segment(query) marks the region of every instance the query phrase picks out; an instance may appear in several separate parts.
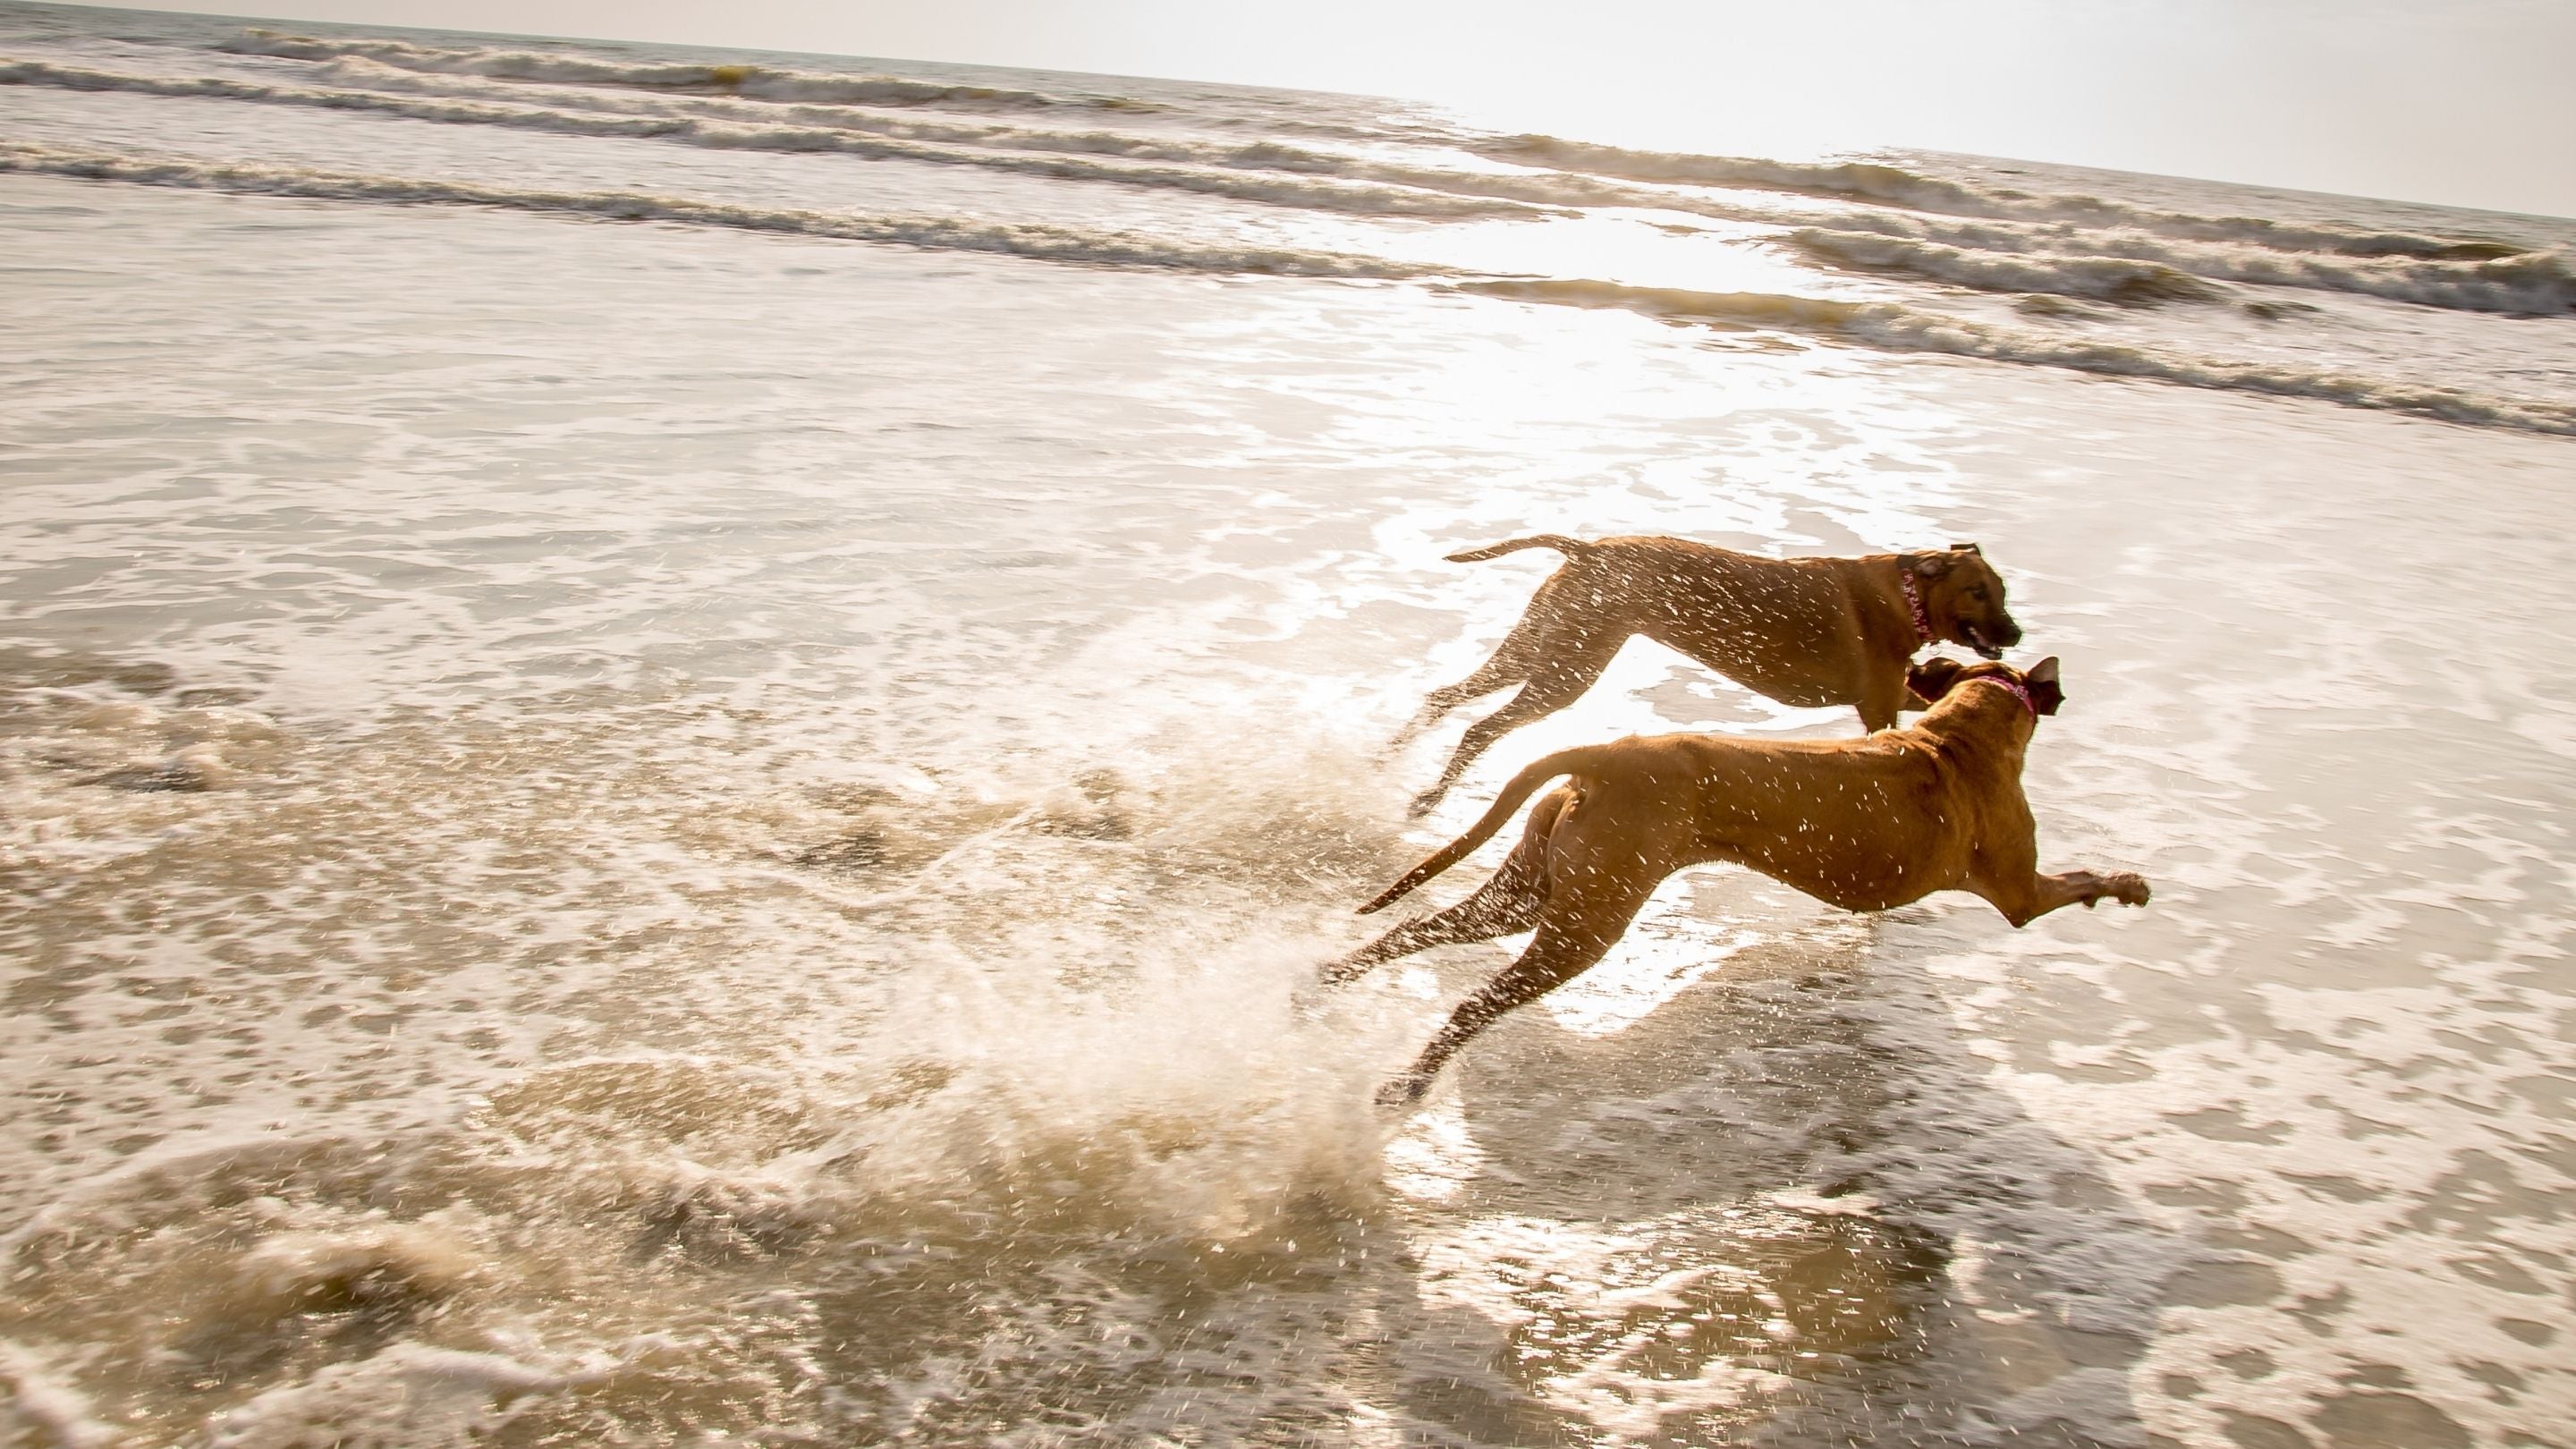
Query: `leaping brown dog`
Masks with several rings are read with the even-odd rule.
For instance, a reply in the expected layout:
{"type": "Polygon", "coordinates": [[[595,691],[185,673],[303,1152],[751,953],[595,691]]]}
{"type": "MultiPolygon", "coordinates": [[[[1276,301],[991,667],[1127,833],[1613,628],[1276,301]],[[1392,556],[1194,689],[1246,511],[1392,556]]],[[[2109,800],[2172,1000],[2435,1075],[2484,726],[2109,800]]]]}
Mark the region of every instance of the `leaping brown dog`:
{"type": "Polygon", "coordinates": [[[1853,705],[1867,731],[1891,728],[1902,710],[1922,707],[1906,688],[1906,665],[1923,645],[1947,639],[1991,659],[2022,638],[2005,605],[2005,585],[1972,542],[1938,552],[1774,559],[1665,536],[1616,537],[1587,541],[1542,534],[1448,555],[1451,562],[1476,562],[1539,546],[1563,552],[1569,560],[1539,587],[1524,615],[1488,661],[1462,682],[1435,690],[1394,741],[1399,746],[1460,704],[1511,684],[1521,688],[1501,709],[1469,726],[1437,782],[1412,803],[1416,815],[1429,811],[1476,758],[1505,733],[1573,704],[1596,681],[1629,637],[1641,633],[1768,697],[1796,706],[1853,705]]]}
{"type": "Polygon", "coordinates": [[[2147,903],[2149,884],[2132,872],[2039,872],[2033,821],[2020,780],[2037,717],[2055,713],[2063,697],[2054,657],[2029,669],[1935,658],[1913,668],[1906,682],[1930,709],[1912,728],[1841,740],[1754,741],[1703,732],[1632,738],[1555,753],[1518,772],[1476,825],[1359,910],[1374,913],[1465,857],[1501,828],[1513,810],[1554,776],[1571,776],[1532,807],[1524,836],[1491,879],[1461,903],[1397,928],[1323,970],[1326,984],[1349,982],[1380,963],[1429,947],[1536,930],[1522,956],[1460,1004],[1411,1066],[1378,1094],[1388,1106],[1418,1101],[1444,1063],[1486,1025],[1599,963],[1659,883],[1676,871],[1706,862],[1736,862],[1848,911],[1884,911],[1953,888],[1987,899],[2016,927],[2072,903],[2147,903]]]}

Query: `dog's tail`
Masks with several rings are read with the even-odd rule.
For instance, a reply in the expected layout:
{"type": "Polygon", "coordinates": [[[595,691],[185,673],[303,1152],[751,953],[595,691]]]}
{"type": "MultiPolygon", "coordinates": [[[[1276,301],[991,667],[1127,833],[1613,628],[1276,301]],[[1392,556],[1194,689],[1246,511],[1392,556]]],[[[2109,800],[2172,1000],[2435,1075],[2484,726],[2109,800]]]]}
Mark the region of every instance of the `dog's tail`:
{"type": "Polygon", "coordinates": [[[1375,898],[1357,909],[1363,915],[1377,912],[1464,858],[1497,833],[1521,804],[1554,777],[1581,773],[1596,758],[1601,746],[1575,748],[1549,755],[1524,768],[1508,781],[1489,810],[1466,833],[1434,853],[1375,898]]]}
{"type": "Polygon", "coordinates": [[[1485,547],[1458,552],[1446,556],[1447,561],[1461,563],[1480,562],[1530,548],[1541,547],[1553,549],[1574,558],[1579,558],[1592,550],[1592,544],[1560,535],[1542,534],[1508,541],[1485,547]]]}

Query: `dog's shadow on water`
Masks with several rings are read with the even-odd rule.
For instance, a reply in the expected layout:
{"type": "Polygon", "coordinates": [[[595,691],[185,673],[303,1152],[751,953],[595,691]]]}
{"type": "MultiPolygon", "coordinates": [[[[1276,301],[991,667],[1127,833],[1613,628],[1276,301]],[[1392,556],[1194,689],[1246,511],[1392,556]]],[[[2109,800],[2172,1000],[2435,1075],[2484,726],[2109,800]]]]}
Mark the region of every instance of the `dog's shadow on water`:
{"type": "MultiPolygon", "coordinates": [[[[2095,1163],[1995,1088],[1936,993],[1872,918],[1823,917],[1763,938],[1617,1030],[1534,1003],[1477,1039],[1388,1151],[1408,1238],[1440,1244],[1416,1273],[1381,1285],[1419,1300],[1386,1308],[1481,1350],[1437,1356],[1392,1390],[1423,1428],[1482,1442],[1857,1444],[1981,1441],[2075,1445],[2136,1443],[2140,1429],[2126,1381],[2147,1349],[2135,1260],[2159,1257],[2159,1237],[2095,1163]],[[1408,1158],[1445,1159],[1448,1184],[1407,1179],[1408,1158]],[[2128,1275],[2096,1273],[2106,1243],[2132,1253],[2128,1275]]],[[[1447,952],[1438,969],[1451,998],[1507,959],[1487,947],[1447,952]]]]}

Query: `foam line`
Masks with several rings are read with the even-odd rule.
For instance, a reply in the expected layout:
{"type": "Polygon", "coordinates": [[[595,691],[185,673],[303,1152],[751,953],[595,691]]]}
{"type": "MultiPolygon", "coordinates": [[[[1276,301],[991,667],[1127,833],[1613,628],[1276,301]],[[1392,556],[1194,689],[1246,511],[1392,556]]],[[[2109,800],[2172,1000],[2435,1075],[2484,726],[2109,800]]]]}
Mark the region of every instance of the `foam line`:
{"type": "Polygon", "coordinates": [[[962,150],[838,128],[776,124],[732,125],[676,115],[610,115],[521,105],[397,96],[366,90],[277,86],[220,77],[164,77],[110,72],[22,60],[0,63],[0,83],[371,112],[436,123],[484,125],[561,134],[660,141],[706,148],[803,155],[822,154],[972,167],[1059,179],[1205,194],[1276,205],[1367,215],[1447,217],[1529,214],[1532,208],[1512,201],[1319,179],[1116,164],[1068,156],[962,150]]]}
{"type": "Polygon", "coordinates": [[[2075,193],[2036,194],[2013,189],[1980,187],[1877,161],[1799,163],[1764,159],[1640,151],[1537,134],[1488,139],[1474,148],[1491,159],[1650,183],[1764,190],[1968,217],[2065,222],[2098,227],[2128,227],[2190,239],[2244,242],[2275,249],[2331,252],[2363,257],[2402,256],[2444,260],[2488,260],[2516,255],[2530,248],[2491,237],[2442,237],[2387,230],[2289,223],[2254,217],[2213,217],[2141,206],[2075,193]]]}
{"type": "Polygon", "coordinates": [[[2094,297],[2129,305],[2171,299],[2212,300],[2218,290],[2192,278],[2338,292],[2453,310],[2556,317],[2576,310],[2576,270],[2563,252],[2535,250],[2478,261],[2420,257],[2363,258],[2286,252],[2242,243],[2179,242],[2137,233],[1947,225],[1884,215],[1851,219],[1846,229],[1803,228],[1788,243],[1809,258],[1829,265],[1898,273],[1974,287],[2094,297]]]}
{"type": "Polygon", "coordinates": [[[784,70],[753,64],[626,65],[582,56],[521,50],[440,48],[385,38],[328,40],[254,28],[215,47],[236,54],[318,61],[357,57],[421,72],[485,76],[500,79],[738,95],[780,101],[983,110],[1158,110],[1149,102],[1118,96],[1060,96],[1032,90],[926,81],[888,75],[841,75],[784,70]]]}
{"type": "Polygon", "coordinates": [[[1460,291],[1529,302],[1627,310],[1667,320],[1786,331],[1900,352],[1934,353],[2168,382],[2185,386],[2327,401],[2358,408],[2402,413],[2479,426],[2576,436],[2576,407],[2288,366],[2251,364],[2111,343],[2060,340],[1895,304],[1756,293],[1716,293],[1626,286],[1598,281],[1497,280],[1456,283],[1460,291]]]}
{"type": "Polygon", "coordinates": [[[908,246],[930,250],[982,252],[1126,269],[1228,274],[1391,279],[1419,276],[1421,269],[1377,258],[1266,247],[1202,248],[1171,244],[1128,233],[1107,233],[1038,224],[995,224],[932,216],[875,216],[747,206],[641,193],[510,188],[458,181],[68,150],[0,141],[0,171],[238,193],[377,203],[463,205],[627,221],[650,221],[908,246]]]}

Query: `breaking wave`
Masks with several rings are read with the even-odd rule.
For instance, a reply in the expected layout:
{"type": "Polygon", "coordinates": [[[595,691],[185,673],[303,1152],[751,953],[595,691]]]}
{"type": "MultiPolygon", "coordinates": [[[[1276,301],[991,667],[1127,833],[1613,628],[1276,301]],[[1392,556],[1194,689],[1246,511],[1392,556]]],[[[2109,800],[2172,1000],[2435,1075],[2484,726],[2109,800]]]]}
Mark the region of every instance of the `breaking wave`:
{"type": "MultiPolygon", "coordinates": [[[[1036,224],[995,224],[932,216],[879,216],[751,206],[635,192],[519,189],[448,180],[64,150],[26,143],[0,142],[0,171],[226,192],[377,203],[477,206],[596,219],[658,222],[1008,256],[1131,270],[1378,280],[1440,280],[1462,292],[1527,302],[1626,310],[1677,322],[1780,330],[1901,352],[1925,352],[2343,404],[2476,425],[2576,436],[2576,407],[2301,367],[2231,361],[2156,348],[2053,338],[1891,303],[1757,293],[1722,293],[1567,279],[1483,277],[1371,256],[1269,247],[1196,247],[1136,235],[1036,224]]],[[[1992,268],[1991,285],[2029,286],[2044,293],[2136,301],[2144,287],[2179,296],[2202,284],[2178,274],[2121,271],[2097,258],[2024,278],[2005,275],[2012,258],[1975,259],[1949,248],[1964,277],[1974,265],[1992,268]]],[[[1838,234],[1813,232],[1800,245],[1822,247],[1838,234]]]]}
{"type": "Polygon", "coordinates": [[[1423,269],[1379,258],[1265,247],[1207,248],[1173,244],[1129,233],[1104,233],[1051,225],[978,223],[943,217],[874,216],[738,205],[634,192],[516,189],[456,181],[75,151],[0,141],[0,171],[238,193],[368,202],[478,206],[621,221],[650,221],[907,246],[929,250],[980,252],[1123,269],[1342,278],[1398,279],[1422,275],[1423,269]]]}
{"type": "Polygon", "coordinates": [[[1876,235],[1805,228],[1790,235],[1787,245],[1807,258],[1829,266],[1877,272],[1896,272],[1979,289],[2044,293],[2101,300],[2128,307],[2149,306],[2168,301],[2216,302],[2224,296],[2217,287],[2168,265],[2124,258],[2031,256],[1982,252],[1876,235]]]}
{"type": "MultiPolygon", "coordinates": [[[[1675,196],[1576,173],[1448,169],[1267,138],[1239,142],[1160,130],[1067,129],[813,103],[788,106],[715,94],[629,96],[407,71],[359,57],[345,57],[317,67],[317,73],[342,86],[518,104],[558,104],[580,109],[667,118],[683,107],[693,114],[725,116],[968,146],[1090,155],[1377,182],[1467,197],[1509,199],[1543,207],[1619,206],[1681,210],[1730,220],[1782,220],[1778,210],[1675,196]]],[[[1280,131],[1382,142],[1383,137],[1346,126],[1279,126],[1280,131]]]]}
{"type": "Polygon", "coordinates": [[[2291,223],[2245,216],[2214,217],[2164,210],[2074,193],[2044,194],[1978,187],[1884,162],[1863,160],[1810,163],[1637,150],[1540,135],[1524,135],[1486,140],[1473,149],[1490,159],[1657,184],[1757,189],[1969,217],[2073,222],[2095,226],[2121,226],[2192,240],[2233,241],[2289,251],[2320,251],[2360,257],[2410,257],[2449,261],[2495,260],[2527,252],[2527,246],[2491,238],[2438,237],[2399,231],[2291,223]]]}
{"type": "Polygon", "coordinates": [[[2004,215],[1992,198],[1970,187],[1878,162],[1794,163],[1761,159],[1647,151],[1532,134],[1490,140],[1474,148],[1483,156],[1510,163],[1594,174],[1648,183],[1757,188],[1841,200],[1858,200],[1970,215],[2004,215]]]}
{"type": "Polygon", "coordinates": [[[970,167],[1073,181],[1220,196],[1236,200],[1362,215],[1448,217],[1527,214],[1529,206],[1507,200],[1314,179],[1116,164],[1067,156],[960,150],[836,126],[734,125],[674,115],[612,115],[466,100],[431,100],[359,90],[279,86],[219,77],[159,77],[19,61],[0,63],[0,83],[370,112],[435,123],[481,125],[593,137],[654,140],[714,149],[807,155],[820,154],[970,167]]]}
{"type": "Polygon", "coordinates": [[[375,112],[440,123],[496,125],[565,134],[665,140],[710,147],[909,160],[1184,191],[1354,214],[1442,218],[1526,215],[1589,206],[1669,209],[1726,220],[1792,225],[1802,220],[1774,209],[1667,195],[1595,177],[1566,173],[1467,171],[1368,157],[1275,140],[1231,141],[1151,131],[1062,129],[870,109],[857,102],[779,104],[715,91],[634,96],[534,82],[507,82],[470,74],[417,72],[359,56],[338,56],[315,68],[332,88],[297,87],[226,78],[137,75],[23,60],[0,62],[0,83],[375,112]],[[1136,168],[1091,168],[1011,156],[1007,152],[1100,157],[1317,178],[1312,184],[1231,180],[1136,168]],[[405,104],[403,97],[440,97],[460,105],[405,104]]]}
{"type": "Polygon", "coordinates": [[[2295,253],[2253,245],[2180,241],[2129,232],[1931,222],[1885,212],[1841,218],[1836,229],[1803,228],[1789,240],[1800,253],[1828,265],[1908,274],[1971,287],[2041,292],[2125,301],[2114,289],[2131,284],[2146,289],[2142,300],[2211,300],[2218,291],[2192,278],[2346,293],[2451,310],[2544,316],[2576,312],[2576,269],[2562,250],[2530,250],[2475,261],[2424,256],[2368,258],[2295,253]]]}
{"type": "Polygon", "coordinates": [[[2497,241],[2162,211],[2088,196],[1984,188],[1880,161],[1813,163],[1641,151],[1533,135],[1469,144],[1469,153],[1536,169],[1485,171],[1291,144],[1109,129],[1065,129],[903,113],[910,107],[1038,111],[1071,103],[1033,91],[947,86],[889,76],[834,77],[745,66],[619,66],[573,55],[436,48],[387,39],[330,41],[254,29],[219,46],[231,52],[315,61],[334,87],[306,87],[216,76],[151,76],[23,60],[0,62],[0,83],[371,112],[418,120],[781,154],[826,154],[961,167],[1348,215],[1445,220],[1529,217],[1591,207],[1659,209],[1788,230],[1784,245],[1812,262],[1967,287],[2080,298],[2131,307],[2222,298],[2215,281],[2341,292],[2454,310],[2552,316],[2576,310],[2576,273],[2564,253],[2497,241]],[[1781,191],[1856,203],[1824,227],[1811,212],[1664,189],[1677,185],[1781,191]]]}
{"type": "Polygon", "coordinates": [[[2231,361],[2121,344],[2061,340],[1894,304],[1760,293],[1719,293],[1628,286],[1596,281],[1494,280],[1456,283],[1462,292],[1528,302],[1626,310],[1657,318],[1725,327],[1785,331],[1893,351],[1932,353],[2167,382],[2185,386],[2318,400],[2473,425],[2576,436],[2576,406],[2488,395],[2325,370],[2231,361]]]}
{"type": "Polygon", "coordinates": [[[1156,110],[1154,103],[1117,95],[1060,95],[1030,90],[928,81],[888,75],[838,75],[777,69],[753,64],[691,64],[627,65],[568,54],[517,50],[437,48],[391,39],[328,40],[254,28],[215,47],[236,54],[319,61],[355,56],[415,71],[545,82],[743,96],[763,100],[971,110],[1156,110]]]}

